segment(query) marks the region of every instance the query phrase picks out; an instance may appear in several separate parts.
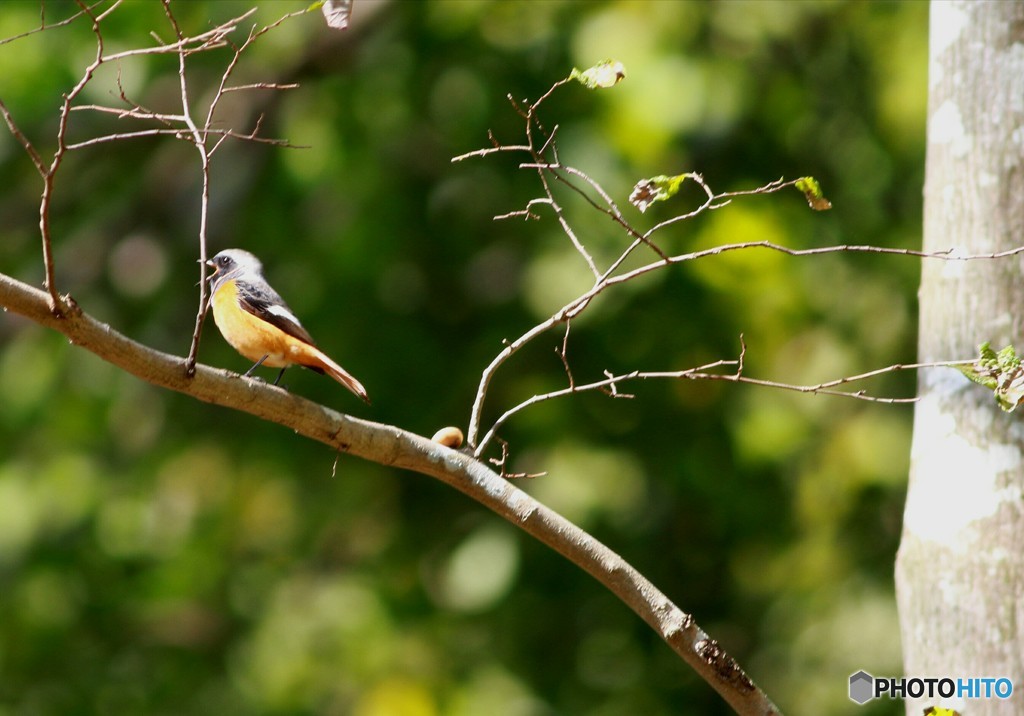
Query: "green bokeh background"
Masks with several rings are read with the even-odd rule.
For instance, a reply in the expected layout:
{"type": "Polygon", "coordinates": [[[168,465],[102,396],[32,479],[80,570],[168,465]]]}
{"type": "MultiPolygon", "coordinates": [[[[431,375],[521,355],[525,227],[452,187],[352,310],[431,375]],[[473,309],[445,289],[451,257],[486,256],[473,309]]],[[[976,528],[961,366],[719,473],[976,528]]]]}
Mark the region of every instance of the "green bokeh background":
{"type": "MultiPolygon", "coordinates": [[[[273,282],[324,349],[364,382],[375,403],[366,409],[336,384],[304,370],[286,373],[288,389],[336,408],[428,435],[444,425],[465,425],[480,372],[501,346],[556,310],[588,274],[548,210],[538,222],[491,220],[540,196],[536,176],[512,154],[451,164],[451,157],[489,144],[487,129],[506,144],[522,141],[522,122],[504,97],[535,98],[571,70],[610,57],[624,62],[629,78],[611,91],[565,86],[544,106],[542,121],[559,129],[560,157],[600,181],[639,229],[693,208],[701,196],[688,192],[641,215],[624,201],[639,177],[698,170],[717,191],[753,188],[778,177],[816,176],[835,208],[811,213],[797,191],[743,199],[660,234],[670,252],[763,238],[798,248],[836,244],[919,245],[926,95],[927,5],[923,2],[620,2],[447,0],[356,2],[352,29],[332,33],[316,12],[290,20],[260,39],[242,58],[236,81],[299,82],[299,90],[230,94],[221,117],[243,131],[263,112],[263,132],[311,149],[229,142],[213,160],[210,251],[240,245],[262,257],[273,282]]],[[[453,490],[419,476],[340,457],[279,427],[148,386],[16,316],[1,314],[0,333],[0,714],[327,714],[386,715],[719,714],[729,710],[641,621],[584,573],[453,490]]],[[[849,673],[899,674],[899,640],[891,577],[907,468],[911,409],[721,383],[645,382],[631,385],[634,401],[589,394],[534,406],[503,428],[515,469],[548,473],[518,484],[623,554],[724,645],[786,712],[900,714],[897,703],[858,709],[845,697],[849,673]]],[[[573,329],[569,352],[577,380],[599,379],[603,371],[676,370],[737,354],[742,332],[751,376],[808,384],[914,359],[916,260],[845,254],[800,258],[753,250],[699,260],[609,291],[573,329]]],[[[135,140],[72,152],[61,169],[52,213],[59,288],[116,329],[163,351],[186,353],[197,303],[199,164],[191,146],[164,138],[135,140]]],[[[52,152],[59,102],[96,51],[89,25],[80,22],[0,46],[0,96],[44,155],[52,152]]],[[[0,271],[38,285],[42,275],[37,222],[40,181],[17,142],[0,131],[0,271]]],[[[537,392],[564,386],[557,332],[541,338],[499,372],[486,406],[489,418],[537,392]]],[[[177,111],[176,57],[160,55],[121,62],[121,82],[132,99],[157,110],[177,111]]],[[[127,2],[102,26],[111,53],[173,37],[159,3],[127,2]]],[[[563,191],[570,222],[599,259],[614,257],[626,238],[607,218],[563,191]]],[[[186,32],[199,32],[249,7],[245,3],[189,1],[172,5],[186,32]]],[[[191,58],[192,101],[204,108],[229,50],[191,58]]],[[[39,3],[16,0],[0,8],[0,38],[39,26],[39,3]]],[[[72,116],[72,141],[141,126],[80,111],[72,116]]],[[[249,366],[207,325],[200,360],[242,372],[249,366]]],[[[115,103],[116,67],[99,72],[82,102],[115,103]]],[[[881,395],[911,395],[913,377],[897,375],[864,386],[881,395]]],[[[251,22],[266,24],[305,3],[263,2],[251,22]]],[[[68,3],[46,2],[48,23],[74,12],[68,3]]]]}

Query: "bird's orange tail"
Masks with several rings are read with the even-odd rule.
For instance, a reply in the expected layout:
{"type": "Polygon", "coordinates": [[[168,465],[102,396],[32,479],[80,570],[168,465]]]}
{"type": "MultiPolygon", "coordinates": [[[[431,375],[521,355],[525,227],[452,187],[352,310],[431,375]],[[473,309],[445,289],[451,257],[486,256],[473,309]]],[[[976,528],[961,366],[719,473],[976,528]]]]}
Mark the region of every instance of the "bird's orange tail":
{"type": "Polygon", "coordinates": [[[371,404],[365,389],[360,382],[339,365],[322,352],[310,345],[309,358],[314,360],[314,367],[321,369],[332,378],[343,385],[365,402],[371,404]]]}

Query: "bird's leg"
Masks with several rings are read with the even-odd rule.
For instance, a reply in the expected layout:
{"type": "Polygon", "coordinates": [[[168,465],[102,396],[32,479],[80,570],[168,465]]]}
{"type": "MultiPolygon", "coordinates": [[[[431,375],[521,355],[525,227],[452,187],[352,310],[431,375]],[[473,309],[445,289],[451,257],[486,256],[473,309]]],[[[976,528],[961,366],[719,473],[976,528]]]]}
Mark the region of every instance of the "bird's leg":
{"type": "Polygon", "coordinates": [[[287,366],[283,367],[282,367],[278,375],[273,384],[273,385],[277,386],[287,367],[287,366]]]}
{"type": "Polygon", "coordinates": [[[269,357],[269,353],[261,358],[247,371],[243,375],[243,377],[248,377],[252,375],[253,371],[261,365],[269,357]]]}

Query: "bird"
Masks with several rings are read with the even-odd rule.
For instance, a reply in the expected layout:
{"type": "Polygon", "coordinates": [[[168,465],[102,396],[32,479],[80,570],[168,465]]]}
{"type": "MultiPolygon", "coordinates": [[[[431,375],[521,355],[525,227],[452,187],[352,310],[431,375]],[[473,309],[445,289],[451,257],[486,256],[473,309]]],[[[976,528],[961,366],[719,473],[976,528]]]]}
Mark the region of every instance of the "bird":
{"type": "Polygon", "coordinates": [[[277,385],[288,366],[299,365],[330,376],[368,404],[369,400],[366,390],[359,381],[319,349],[310,335],[281,297],[264,278],[262,262],[250,252],[237,248],[223,250],[205,263],[215,270],[211,277],[211,305],[215,323],[226,341],[244,357],[256,362],[244,375],[249,377],[259,365],[282,368],[273,385],[277,385]]]}

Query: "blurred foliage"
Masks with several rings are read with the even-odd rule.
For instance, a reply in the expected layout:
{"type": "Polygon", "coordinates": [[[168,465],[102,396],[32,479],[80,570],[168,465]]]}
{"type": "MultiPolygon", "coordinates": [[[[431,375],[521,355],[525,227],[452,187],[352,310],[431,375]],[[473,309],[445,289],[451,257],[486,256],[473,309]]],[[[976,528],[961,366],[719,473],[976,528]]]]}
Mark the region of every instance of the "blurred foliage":
{"type": "MultiPolygon", "coordinates": [[[[640,229],[685,210],[688,188],[641,216],[626,200],[639,178],[696,171],[717,191],[753,188],[779,177],[817,177],[835,208],[816,214],[796,192],[746,198],[661,234],[673,252],[759,238],[800,248],[849,242],[916,248],[920,231],[927,42],[926,3],[413,0],[356,3],[348,32],[329,31],[316,11],[286,22],[260,40],[243,58],[236,81],[300,82],[296,91],[232,93],[222,115],[244,131],[263,112],[263,131],[310,150],[230,142],[214,160],[210,251],[241,245],[263,258],[270,279],[325,349],[365,383],[375,404],[367,409],[329,380],[299,369],[285,375],[289,389],[332,406],[429,435],[444,424],[465,425],[481,369],[501,347],[586,284],[586,272],[555,222],[491,221],[540,194],[535,175],[510,154],[451,165],[450,157],[488,145],[487,130],[507,144],[521,141],[522,122],[504,97],[536,98],[571,70],[613,56],[629,77],[607,92],[563,86],[541,110],[546,126],[559,125],[560,156],[600,181],[640,229]]],[[[725,705],[638,618],[574,566],[441,484],[342,456],[332,478],[335,455],[280,428],[144,385],[25,320],[2,314],[0,341],[0,714],[600,714],[726,713],[725,705]]],[[[629,559],[734,654],[785,711],[820,714],[848,712],[847,679],[851,672],[900,673],[892,574],[907,467],[911,409],[723,384],[646,382],[632,385],[634,401],[591,394],[532,407],[505,426],[515,469],[549,473],[521,484],[629,559]]],[[[707,258],[607,292],[573,331],[568,354],[578,381],[634,369],[675,370],[735,355],[745,334],[749,375],[808,384],[914,358],[917,264],[910,258],[844,255],[795,258],[756,249],[707,258]]],[[[133,140],[72,153],[61,171],[53,213],[59,287],[118,330],[161,350],[186,353],[197,301],[198,161],[189,145],[164,138],[133,140]]],[[[0,96],[44,155],[52,151],[59,102],[96,51],[89,26],[78,22],[0,46],[0,96]]],[[[37,284],[42,276],[37,223],[40,182],[18,144],[0,131],[0,271],[37,284]]],[[[145,106],[172,111],[178,100],[175,56],[153,56],[102,69],[83,101],[113,103],[117,68],[126,91],[145,106]]],[[[500,371],[487,406],[490,418],[535,392],[563,386],[557,334],[543,338],[500,371]]],[[[110,52],[172,37],[159,3],[125,3],[102,26],[110,52]]],[[[625,237],[607,218],[564,193],[572,224],[598,258],[614,257],[625,237]]],[[[248,7],[224,0],[173,4],[184,30],[198,33],[248,7]]],[[[230,52],[190,57],[193,102],[206,100],[230,52]]],[[[40,3],[8,0],[0,13],[0,37],[38,27],[40,3]]],[[[208,325],[200,360],[239,371],[249,367],[208,325]]],[[[129,128],[112,118],[81,112],[72,116],[72,139],[129,128]]],[[[913,377],[895,374],[867,386],[877,393],[908,395],[913,377]]],[[[304,3],[262,3],[254,21],[267,24],[304,3]]],[[[74,12],[70,2],[45,2],[48,23],[74,12]]],[[[875,703],[864,714],[902,712],[897,704],[875,703]]]]}

